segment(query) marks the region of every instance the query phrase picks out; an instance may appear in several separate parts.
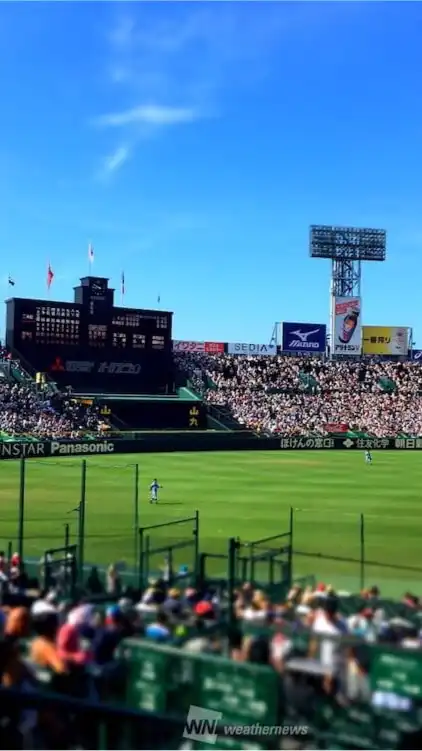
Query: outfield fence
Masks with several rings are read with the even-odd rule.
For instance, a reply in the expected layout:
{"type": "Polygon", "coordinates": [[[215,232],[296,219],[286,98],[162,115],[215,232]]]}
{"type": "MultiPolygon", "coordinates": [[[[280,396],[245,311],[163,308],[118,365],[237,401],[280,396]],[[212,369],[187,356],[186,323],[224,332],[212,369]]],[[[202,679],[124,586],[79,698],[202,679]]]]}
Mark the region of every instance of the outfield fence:
{"type": "Polygon", "coordinates": [[[82,571],[86,560],[94,561],[98,559],[98,553],[108,539],[110,546],[110,561],[115,559],[117,551],[124,551],[125,557],[136,570],[138,563],[139,494],[140,473],[138,464],[119,464],[105,463],[98,465],[93,462],[68,460],[55,462],[44,459],[27,461],[23,459],[13,464],[7,475],[7,484],[2,484],[1,493],[5,501],[0,511],[0,544],[3,550],[7,550],[9,545],[24,558],[36,558],[49,548],[58,548],[68,544],[78,545],[78,569],[82,571]],[[104,523],[104,499],[114,496],[117,502],[107,507],[107,527],[104,523]],[[47,483],[45,469],[49,470],[47,483]]]}
{"type": "MultiPolygon", "coordinates": [[[[125,560],[126,571],[123,578],[134,585],[165,569],[187,568],[194,576],[228,577],[228,554],[204,551],[200,544],[198,515],[147,527],[140,527],[139,504],[140,473],[138,464],[97,463],[85,460],[22,460],[12,465],[3,481],[0,492],[5,502],[0,511],[0,550],[17,552],[26,559],[39,560],[45,550],[76,546],[78,577],[82,577],[86,564],[104,560],[104,543],[109,541],[110,551],[108,561],[125,560]],[[105,524],[103,499],[116,497],[116,503],[108,504],[105,524]],[[48,483],[45,471],[48,466],[48,483]]],[[[397,539],[386,556],[382,524],[388,517],[384,514],[339,513],[337,509],[319,509],[315,508],[292,508],[286,525],[279,521],[280,532],[268,538],[252,541],[237,541],[233,576],[238,581],[247,579],[272,585],[310,575],[335,587],[355,591],[379,582],[388,594],[396,595],[411,587],[422,575],[419,552],[419,519],[400,517],[390,517],[397,539]]]]}
{"type": "Polygon", "coordinates": [[[419,530],[420,520],[409,516],[408,521],[414,525],[414,540],[401,536],[399,526],[400,518],[391,517],[391,521],[395,526],[397,537],[397,545],[392,545],[387,558],[385,556],[385,542],[381,522],[389,518],[384,514],[363,514],[349,512],[339,513],[338,510],[307,508],[291,508],[291,524],[290,522],[293,566],[294,577],[311,573],[320,581],[331,584],[336,588],[355,592],[376,584],[391,595],[399,595],[412,588],[412,582],[420,582],[422,575],[422,567],[419,563],[419,530]],[[317,534],[323,524],[324,532],[321,540],[317,534]],[[407,555],[403,556],[403,550],[407,550],[407,555]]]}

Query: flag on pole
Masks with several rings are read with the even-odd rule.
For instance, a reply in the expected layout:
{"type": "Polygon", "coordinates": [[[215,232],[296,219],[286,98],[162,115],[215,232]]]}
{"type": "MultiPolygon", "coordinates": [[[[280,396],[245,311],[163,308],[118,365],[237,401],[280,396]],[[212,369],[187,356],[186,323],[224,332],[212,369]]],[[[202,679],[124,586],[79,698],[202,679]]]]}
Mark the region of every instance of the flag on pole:
{"type": "Polygon", "coordinates": [[[47,276],[47,287],[49,291],[54,278],[54,273],[51,267],[51,266],[50,262],[48,265],[47,276]]]}
{"type": "Polygon", "coordinates": [[[15,286],[15,282],[11,276],[9,274],[8,280],[8,284],[11,286],[15,286]]]}
{"type": "Polygon", "coordinates": [[[94,260],[94,251],[93,247],[91,243],[89,243],[88,250],[88,259],[90,264],[92,264],[94,260]]]}
{"type": "Polygon", "coordinates": [[[121,292],[122,300],[123,300],[125,293],[125,276],[123,271],[122,270],[121,279],[121,292]]]}
{"type": "Polygon", "coordinates": [[[161,299],[160,295],[158,295],[157,300],[157,304],[160,304],[161,299]]]}

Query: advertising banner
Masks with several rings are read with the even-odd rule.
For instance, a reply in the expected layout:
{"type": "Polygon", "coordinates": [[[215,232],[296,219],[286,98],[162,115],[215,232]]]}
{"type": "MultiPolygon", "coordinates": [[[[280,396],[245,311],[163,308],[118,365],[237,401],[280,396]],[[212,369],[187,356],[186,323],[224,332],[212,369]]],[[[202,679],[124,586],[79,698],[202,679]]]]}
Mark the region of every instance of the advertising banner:
{"type": "Polygon", "coordinates": [[[205,352],[210,354],[215,353],[224,353],[225,349],[225,344],[220,342],[205,342],[205,352]]]}
{"type": "Polygon", "coordinates": [[[369,355],[394,355],[407,356],[408,352],[408,328],[404,327],[392,327],[362,326],[363,353],[369,355]]]}
{"type": "Polygon", "coordinates": [[[358,297],[335,297],[333,300],[333,313],[332,328],[333,328],[331,342],[333,354],[354,355],[360,355],[362,347],[361,336],[361,325],[360,321],[361,309],[361,299],[358,297]]]}
{"type": "Polygon", "coordinates": [[[298,323],[283,322],[282,327],[282,352],[310,352],[323,353],[326,348],[326,326],[322,324],[298,323]]]}
{"type": "Polygon", "coordinates": [[[198,353],[205,352],[205,342],[185,341],[177,340],[173,340],[173,352],[179,352],[198,353]]]}
{"type": "Polygon", "coordinates": [[[277,353],[277,345],[271,345],[247,343],[241,343],[228,343],[228,353],[234,355],[259,356],[275,356],[277,353]]]}
{"type": "Polygon", "coordinates": [[[125,352],[121,350],[114,351],[105,349],[92,354],[92,348],[80,348],[62,347],[60,354],[48,347],[44,354],[40,346],[40,359],[44,365],[40,372],[49,374],[60,387],[70,386],[80,393],[92,393],[97,390],[106,393],[132,393],[155,394],[166,393],[173,380],[173,360],[171,351],[160,350],[149,352],[131,349],[129,359],[124,359],[125,352]]]}
{"type": "Polygon", "coordinates": [[[324,426],[326,432],[336,434],[343,433],[347,433],[349,429],[349,425],[344,423],[326,423],[324,426]]]}
{"type": "Polygon", "coordinates": [[[224,343],[216,342],[201,342],[193,341],[173,340],[173,352],[198,353],[223,353],[225,348],[224,343]]]}
{"type": "Polygon", "coordinates": [[[283,450],[317,450],[321,449],[330,450],[343,450],[347,451],[360,450],[422,450],[422,438],[373,438],[369,437],[361,438],[347,438],[300,436],[292,437],[280,437],[280,448],[283,450]]]}
{"type": "Polygon", "coordinates": [[[422,451],[422,437],[408,438],[348,438],[329,436],[282,436],[265,439],[261,437],[255,439],[241,432],[236,434],[218,434],[192,430],[193,425],[190,429],[178,434],[167,434],[163,432],[148,433],[140,440],[131,440],[108,438],[104,440],[81,441],[63,440],[30,442],[10,441],[0,442],[0,460],[33,459],[39,460],[43,458],[67,456],[82,459],[86,457],[98,455],[110,455],[121,453],[158,452],[224,450],[317,450],[339,450],[346,451],[377,450],[422,451]]]}
{"type": "Polygon", "coordinates": [[[422,350],[413,350],[412,355],[412,359],[416,361],[419,361],[422,365],[422,350]]]}

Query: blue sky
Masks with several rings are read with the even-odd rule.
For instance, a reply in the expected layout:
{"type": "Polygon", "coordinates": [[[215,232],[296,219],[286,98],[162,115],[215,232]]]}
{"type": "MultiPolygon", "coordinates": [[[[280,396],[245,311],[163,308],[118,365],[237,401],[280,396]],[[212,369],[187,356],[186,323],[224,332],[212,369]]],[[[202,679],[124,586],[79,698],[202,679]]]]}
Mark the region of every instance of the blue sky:
{"type": "Polygon", "coordinates": [[[328,322],[330,263],[308,258],[308,226],[313,223],[380,227],[388,230],[388,261],[363,266],[363,323],[378,325],[413,325],[417,344],[422,347],[422,316],[418,280],[422,275],[422,47],[420,43],[422,3],[128,3],[38,3],[0,4],[0,93],[2,104],[0,151],[0,227],[1,281],[6,298],[8,272],[16,279],[16,296],[46,297],[46,265],[49,259],[56,274],[51,298],[72,299],[72,288],[87,271],[87,242],[95,246],[94,274],[109,277],[118,289],[121,271],[125,270],[127,306],[154,307],[159,293],[162,307],[174,311],[174,338],[268,342],[274,321],[328,322]]]}

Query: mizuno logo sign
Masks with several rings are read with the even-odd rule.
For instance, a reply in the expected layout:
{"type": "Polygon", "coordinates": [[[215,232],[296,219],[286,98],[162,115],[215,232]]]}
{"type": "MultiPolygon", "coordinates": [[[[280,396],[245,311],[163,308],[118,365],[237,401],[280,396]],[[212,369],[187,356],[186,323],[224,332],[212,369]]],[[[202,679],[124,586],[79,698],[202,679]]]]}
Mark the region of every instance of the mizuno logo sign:
{"type": "Polygon", "coordinates": [[[291,332],[291,335],[297,336],[303,343],[307,343],[308,337],[319,332],[319,328],[306,332],[302,332],[300,329],[291,332]]]}
{"type": "Polygon", "coordinates": [[[290,332],[289,337],[297,337],[290,340],[288,344],[288,350],[320,350],[321,346],[319,341],[308,341],[308,338],[316,334],[320,331],[320,328],[316,328],[312,330],[308,331],[304,331],[298,327],[298,329],[290,332]]]}

